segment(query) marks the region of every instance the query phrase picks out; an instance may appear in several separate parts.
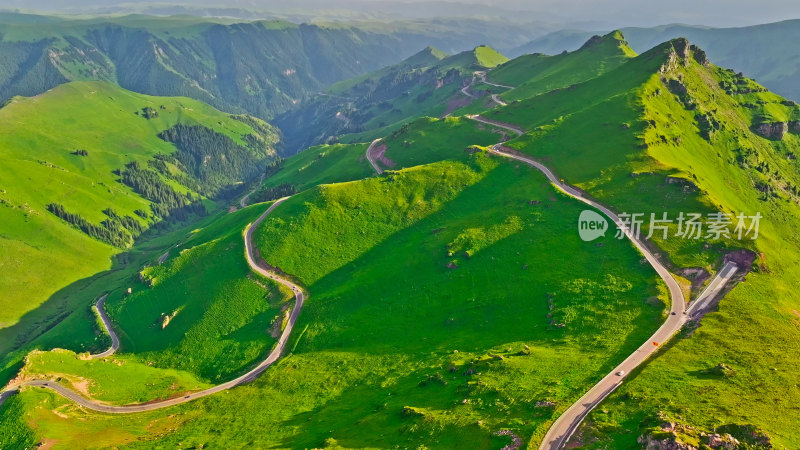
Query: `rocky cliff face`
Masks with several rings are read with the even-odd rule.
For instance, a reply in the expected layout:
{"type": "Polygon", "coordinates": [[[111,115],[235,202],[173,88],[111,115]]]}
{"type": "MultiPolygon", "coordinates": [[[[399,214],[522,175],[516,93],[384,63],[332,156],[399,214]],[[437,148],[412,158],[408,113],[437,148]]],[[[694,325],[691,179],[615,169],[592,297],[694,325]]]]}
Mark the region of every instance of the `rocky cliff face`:
{"type": "Polygon", "coordinates": [[[774,123],[763,123],[754,125],[753,130],[758,135],[771,140],[782,140],[790,128],[786,122],[776,122],[774,123]]]}

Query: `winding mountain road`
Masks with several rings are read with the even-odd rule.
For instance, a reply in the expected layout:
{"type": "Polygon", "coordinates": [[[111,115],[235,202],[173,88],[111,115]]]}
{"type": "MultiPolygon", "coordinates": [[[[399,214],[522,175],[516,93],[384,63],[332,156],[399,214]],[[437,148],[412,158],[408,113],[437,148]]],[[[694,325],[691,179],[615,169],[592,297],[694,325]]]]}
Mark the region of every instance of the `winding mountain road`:
{"type": "MultiPolygon", "coordinates": [[[[295,297],[295,304],[292,310],[288,321],[277,343],[266,359],[249,371],[237,378],[222,384],[197,392],[180,397],[142,404],[115,406],[89,399],[53,381],[45,380],[32,380],[11,387],[0,394],[0,407],[4,400],[15,393],[23,386],[41,387],[52,390],[81,406],[99,412],[119,414],[143,412],[161,409],[185,403],[223,391],[254,380],[281,357],[303,306],[305,296],[301,287],[259,265],[255,247],[253,243],[253,232],[269,214],[289,197],[285,197],[275,202],[253,223],[247,227],[245,234],[246,259],[251,269],[291,289],[295,297]]],[[[112,337],[112,343],[116,342],[108,351],[94,357],[107,356],[114,353],[119,344],[103,306],[106,296],[104,296],[97,303],[103,321],[112,337]]]]}
{"type": "Polygon", "coordinates": [[[104,327],[107,333],[110,337],[112,341],[110,348],[105,351],[98,354],[89,355],[93,359],[98,359],[107,357],[113,355],[119,348],[120,343],[117,335],[113,328],[111,321],[105,310],[104,305],[109,294],[106,294],[99,298],[95,305],[99,316],[104,327]]]}
{"type": "Polygon", "coordinates": [[[265,176],[263,173],[255,187],[240,199],[240,206],[242,209],[246,207],[248,203],[249,199],[250,195],[251,196],[260,189],[263,183],[265,176]]]}
{"type": "MultiPolygon", "coordinates": [[[[667,341],[679,331],[689,318],[684,297],[680,286],[660,260],[622,221],[616,214],[606,207],[593,200],[586,198],[581,191],[563,182],[548,167],[526,156],[506,152],[502,150],[502,144],[496,144],[489,149],[491,153],[525,163],[541,171],[557,189],[585,204],[602,212],[617,225],[644,256],[667,286],[671,297],[670,313],[665,321],[653,335],[577,401],[561,414],[549,429],[540,446],[540,450],[558,450],[564,447],[572,435],[589,412],[621,385],[624,378],[653,354],[667,341]]],[[[734,263],[728,263],[718,274],[706,290],[692,306],[701,304],[719,293],[738,268],[734,263]]],[[[509,130],[519,135],[523,134],[521,129],[477,116],[466,116],[473,120],[509,130]]]]}
{"type": "Polygon", "coordinates": [[[383,173],[383,171],[378,165],[373,154],[372,153],[377,145],[383,140],[379,138],[373,141],[369,146],[366,152],[366,157],[369,162],[377,173],[379,175],[383,173]]]}

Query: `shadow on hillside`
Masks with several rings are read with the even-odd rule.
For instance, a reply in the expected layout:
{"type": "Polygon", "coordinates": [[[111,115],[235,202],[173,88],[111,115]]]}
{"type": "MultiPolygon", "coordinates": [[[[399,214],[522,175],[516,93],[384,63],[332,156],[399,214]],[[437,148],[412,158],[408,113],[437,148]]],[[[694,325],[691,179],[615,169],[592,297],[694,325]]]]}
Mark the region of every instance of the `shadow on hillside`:
{"type": "Polygon", "coordinates": [[[103,350],[109,345],[110,341],[96,323],[96,317],[90,308],[99,297],[108,292],[119,289],[147,263],[155,263],[158,255],[175,243],[164,238],[171,236],[179,236],[213,214],[190,222],[174,224],[165,228],[152,228],[139,237],[132,248],[111,257],[111,268],[89,277],[78,280],[58,290],[39,306],[23,315],[17,323],[0,331],[0,386],[16,375],[25,354],[34,349],[63,348],[77,352],[95,352],[103,350]],[[160,239],[166,239],[163,244],[156,241],[160,239]]]}

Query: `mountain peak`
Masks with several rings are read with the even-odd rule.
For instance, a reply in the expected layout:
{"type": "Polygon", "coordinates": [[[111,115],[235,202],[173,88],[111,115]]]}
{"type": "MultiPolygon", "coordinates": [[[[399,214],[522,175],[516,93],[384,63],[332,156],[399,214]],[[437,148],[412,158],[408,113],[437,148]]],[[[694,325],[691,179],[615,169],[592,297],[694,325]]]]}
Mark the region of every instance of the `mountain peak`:
{"type": "Polygon", "coordinates": [[[482,45],[475,48],[472,53],[473,53],[477,64],[482,67],[487,68],[492,68],[509,61],[509,59],[493,48],[486,45],[482,45]]]}
{"type": "Polygon", "coordinates": [[[594,35],[581,46],[579,50],[583,50],[590,49],[594,47],[607,47],[617,49],[621,49],[626,55],[635,56],[635,52],[630,48],[623,34],[620,30],[615,30],[603,36],[598,35],[594,35]]]}
{"type": "Polygon", "coordinates": [[[403,61],[401,64],[409,66],[417,66],[424,67],[433,65],[446,58],[449,56],[446,52],[442,51],[437,48],[432,46],[429,46],[403,61]]]}

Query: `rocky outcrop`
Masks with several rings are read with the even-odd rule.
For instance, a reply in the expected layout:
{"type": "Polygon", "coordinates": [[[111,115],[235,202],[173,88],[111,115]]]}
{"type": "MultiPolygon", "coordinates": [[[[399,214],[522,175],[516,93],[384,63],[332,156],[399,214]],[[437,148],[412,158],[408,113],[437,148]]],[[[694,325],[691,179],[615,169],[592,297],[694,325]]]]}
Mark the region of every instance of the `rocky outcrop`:
{"type": "Polygon", "coordinates": [[[637,443],[641,444],[644,450],[697,450],[697,447],[679,441],[676,436],[672,435],[664,439],[658,439],[650,435],[645,436],[640,436],[637,443]]]}
{"type": "Polygon", "coordinates": [[[788,123],[788,127],[790,132],[796,134],[800,134],[800,121],[792,121],[788,123]]]}
{"type": "Polygon", "coordinates": [[[735,438],[729,434],[719,435],[721,434],[713,434],[708,436],[707,437],[707,444],[710,448],[714,449],[733,450],[738,450],[740,442],[735,438]]]}
{"type": "Polygon", "coordinates": [[[706,52],[700,48],[694,45],[691,45],[690,48],[694,57],[695,61],[704,66],[708,66],[710,63],[707,56],[706,52]]]}
{"type": "Polygon", "coordinates": [[[682,37],[680,38],[674,39],[671,41],[673,48],[678,56],[682,61],[684,65],[688,65],[690,54],[690,45],[688,39],[682,37]]]}
{"type": "Polygon", "coordinates": [[[785,122],[775,122],[771,123],[762,123],[753,126],[753,132],[764,138],[774,140],[782,140],[789,130],[789,125],[785,122]]]}

